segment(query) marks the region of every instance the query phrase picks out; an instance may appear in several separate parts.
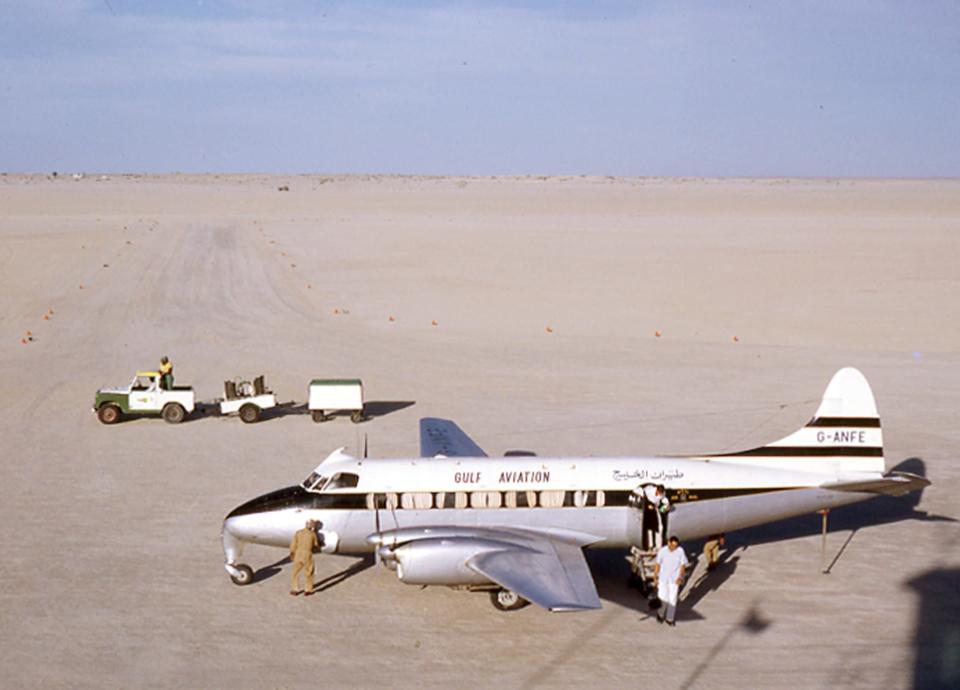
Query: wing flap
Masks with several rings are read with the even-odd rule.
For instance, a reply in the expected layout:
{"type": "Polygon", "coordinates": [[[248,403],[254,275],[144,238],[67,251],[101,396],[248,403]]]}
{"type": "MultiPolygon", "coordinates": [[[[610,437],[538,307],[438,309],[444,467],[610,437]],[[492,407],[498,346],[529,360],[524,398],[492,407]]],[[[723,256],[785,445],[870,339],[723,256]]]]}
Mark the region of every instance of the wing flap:
{"type": "Polygon", "coordinates": [[[487,457],[486,453],[452,420],[436,418],[421,418],[420,423],[420,451],[421,457],[433,457],[437,456],[454,457],[487,457]]]}
{"type": "Polygon", "coordinates": [[[601,603],[581,546],[543,538],[526,545],[477,555],[467,561],[468,567],[528,600],[551,611],[577,611],[601,608],[601,603]]]}

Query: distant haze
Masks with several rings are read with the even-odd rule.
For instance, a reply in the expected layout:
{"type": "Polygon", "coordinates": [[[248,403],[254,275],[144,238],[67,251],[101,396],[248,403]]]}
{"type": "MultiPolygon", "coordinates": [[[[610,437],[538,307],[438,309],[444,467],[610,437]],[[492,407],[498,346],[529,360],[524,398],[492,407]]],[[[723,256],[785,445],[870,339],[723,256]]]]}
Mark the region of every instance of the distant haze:
{"type": "Polygon", "coordinates": [[[0,171],[228,171],[390,173],[474,175],[515,174],[951,177],[960,174],[960,2],[857,1],[719,2],[644,0],[629,2],[329,2],[86,0],[0,1],[0,171]]]}

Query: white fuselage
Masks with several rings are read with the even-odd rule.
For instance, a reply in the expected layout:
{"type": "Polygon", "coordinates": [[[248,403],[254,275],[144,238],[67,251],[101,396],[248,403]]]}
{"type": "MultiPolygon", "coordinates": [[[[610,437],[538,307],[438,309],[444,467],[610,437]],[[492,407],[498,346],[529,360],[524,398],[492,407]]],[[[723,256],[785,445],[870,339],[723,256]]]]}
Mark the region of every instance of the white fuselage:
{"type": "Polygon", "coordinates": [[[708,458],[546,458],[532,457],[474,458],[358,459],[335,452],[304,483],[315,488],[290,487],[288,497],[270,501],[268,495],[237,508],[224,522],[224,546],[228,563],[237,562],[244,541],[284,547],[308,519],[319,520],[338,553],[370,552],[369,536],[383,531],[426,526],[505,527],[570,530],[597,536],[605,546],[625,546],[639,542],[639,513],[627,503],[633,490],[646,484],[663,484],[675,509],[669,514],[668,531],[684,540],[732,530],[867,499],[872,494],[834,491],[818,488],[839,475],[829,463],[818,463],[815,472],[772,468],[708,458]],[[338,478],[347,478],[347,486],[337,487],[338,478]]]}

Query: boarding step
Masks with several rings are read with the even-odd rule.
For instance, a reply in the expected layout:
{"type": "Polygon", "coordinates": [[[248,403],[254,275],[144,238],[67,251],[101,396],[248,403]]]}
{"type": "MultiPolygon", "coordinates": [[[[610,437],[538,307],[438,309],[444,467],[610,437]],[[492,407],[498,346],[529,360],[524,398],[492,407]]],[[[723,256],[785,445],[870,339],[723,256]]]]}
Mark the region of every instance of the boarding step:
{"type": "Polygon", "coordinates": [[[625,558],[630,565],[632,575],[639,580],[646,584],[653,584],[655,580],[656,551],[650,550],[644,550],[636,546],[632,546],[629,553],[625,558]]]}

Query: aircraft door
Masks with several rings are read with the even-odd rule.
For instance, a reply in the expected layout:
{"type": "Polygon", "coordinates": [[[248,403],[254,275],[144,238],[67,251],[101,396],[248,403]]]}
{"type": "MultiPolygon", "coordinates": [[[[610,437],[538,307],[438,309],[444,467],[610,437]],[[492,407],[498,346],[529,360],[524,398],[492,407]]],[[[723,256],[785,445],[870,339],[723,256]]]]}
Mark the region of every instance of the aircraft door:
{"type": "Polygon", "coordinates": [[[666,541],[669,505],[665,497],[665,491],[662,486],[648,484],[636,487],[631,494],[629,501],[631,507],[630,516],[631,523],[628,527],[631,542],[645,552],[656,552],[666,541]]]}

